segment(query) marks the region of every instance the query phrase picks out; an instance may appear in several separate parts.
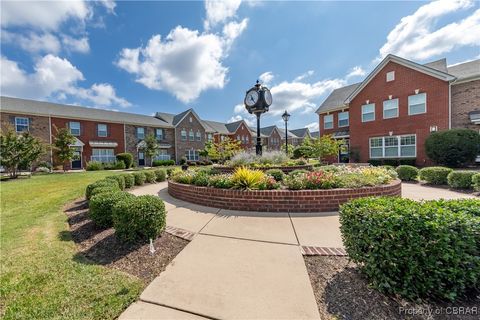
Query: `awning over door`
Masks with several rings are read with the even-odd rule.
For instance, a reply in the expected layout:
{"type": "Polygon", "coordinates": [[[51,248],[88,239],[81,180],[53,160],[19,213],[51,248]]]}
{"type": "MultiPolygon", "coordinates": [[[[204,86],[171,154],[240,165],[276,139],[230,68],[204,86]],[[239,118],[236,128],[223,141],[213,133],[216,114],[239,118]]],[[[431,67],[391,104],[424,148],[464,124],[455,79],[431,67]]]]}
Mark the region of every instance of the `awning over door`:
{"type": "Polygon", "coordinates": [[[114,141],[89,141],[89,143],[90,147],[101,148],[114,148],[118,146],[118,143],[114,141]]]}
{"type": "Polygon", "coordinates": [[[69,146],[73,148],[74,148],[80,151],[82,151],[85,144],[79,139],[76,137],[75,138],[75,142],[69,146]]]}
{"type": "MultiPolygon", "coordinates": [[[[138,151],[139,150],[144,149],[146,146],[146,144],[144,140],[143,140],[139,142],[136,147],[138,151]]],[[[158,148],[161,149],[166,149],[171,148],[171,145],[169,144],[158,144],[158,148]]]]}

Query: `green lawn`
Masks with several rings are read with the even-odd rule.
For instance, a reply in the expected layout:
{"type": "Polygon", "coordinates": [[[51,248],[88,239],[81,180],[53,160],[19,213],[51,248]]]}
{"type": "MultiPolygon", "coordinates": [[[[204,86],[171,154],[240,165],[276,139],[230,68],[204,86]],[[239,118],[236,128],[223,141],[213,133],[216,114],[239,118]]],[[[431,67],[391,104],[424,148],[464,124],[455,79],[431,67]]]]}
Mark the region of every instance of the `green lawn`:
{"type": "Polygon", "coordinates": [[[66,215],[62,211],[64,204],[82,196],[86,185],[114,173],[105,171],[95,172],[44,175],[0,183],[1,201],[0,223],[1,231],[0,239],[1,243],[0,257],[1,265],[0,291],[1,297],[1,316],[5,319],[43,319],[47,318],[70,319],[102,319],[115,318],[132,302],[136,299],[142,288],[141,280],[123,273],[89,263],[83,259],[76,257],[76,246],[69,237],[66,215]]]}

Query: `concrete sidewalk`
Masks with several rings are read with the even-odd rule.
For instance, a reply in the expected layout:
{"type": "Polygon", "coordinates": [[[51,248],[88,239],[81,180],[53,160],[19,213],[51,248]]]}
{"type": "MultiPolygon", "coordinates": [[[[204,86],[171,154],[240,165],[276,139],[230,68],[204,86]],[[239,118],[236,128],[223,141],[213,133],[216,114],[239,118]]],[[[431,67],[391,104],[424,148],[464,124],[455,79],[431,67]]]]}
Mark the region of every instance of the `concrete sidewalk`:
{"type": "MultiPolygon", "coordinates": [[[[338,213],[305,214],[240,212],[203,207],[175,199],[168,194],[166,182],[137,188],[130,192],[137,195],[147,194],[158,195],[164,200],[167,210],[167,225],[189,231],[197,235],[160,275],[142,293],[139,301],[133,304],[121,315],[121,319],[320,319],[313,292],[301,252],[301,246],[318,247],[343,248],[339,227],[338,213]]],[[[428,187],[415,184],[402,184],[403,196],[416,200],[446,198],[467,198],[472,196],[443,189],[428,187]]]]}

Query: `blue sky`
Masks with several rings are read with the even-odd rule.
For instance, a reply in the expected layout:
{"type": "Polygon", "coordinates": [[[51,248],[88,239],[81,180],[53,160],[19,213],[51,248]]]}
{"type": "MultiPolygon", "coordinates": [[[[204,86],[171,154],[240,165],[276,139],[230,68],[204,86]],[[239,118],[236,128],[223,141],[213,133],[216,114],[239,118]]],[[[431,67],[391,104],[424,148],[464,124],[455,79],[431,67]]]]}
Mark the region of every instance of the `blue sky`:
{"type": "Polygon", "coordinates": [[[449,64],[480,58],[480,3],[468,0],[379,2],[253,1],[208,1],[180,2],[162,1],[134,2],[105,0],[96,2],[73,1],[63,2],[1,1],[1,94],[6,95],[146,114],[158,111],[178,113],[192,106],[205,119],[228,122],[240,119],[252,120],[241,105],[245,92],[259,78],[271,89],[274,101],[270,112],[263,117],[262,125],[283,125],[280,116],[286,108],[291,113],[290,128],[309,127],[315,130],[318,124],[314,110],[334,88],[362,80],[386,54],[391,53],[419,62],[426,62],[445,57],[449,64]]]}

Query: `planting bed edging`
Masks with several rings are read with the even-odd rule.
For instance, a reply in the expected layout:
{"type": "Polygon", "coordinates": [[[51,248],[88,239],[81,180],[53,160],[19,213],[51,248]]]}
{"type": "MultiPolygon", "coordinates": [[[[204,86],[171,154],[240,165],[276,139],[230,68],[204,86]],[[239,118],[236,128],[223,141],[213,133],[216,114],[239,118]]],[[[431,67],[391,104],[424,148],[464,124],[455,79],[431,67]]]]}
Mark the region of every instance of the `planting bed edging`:
{"type": "Polygon", "coordinates": [[[168,191],[170,195],[181,200],[205,206],[231,210],[270,212],[322,212],[337,211],[340,205],[352,199],[371,196],[401,196],[401,180],[395,180],[389,184],[375,187],[368,187],[353,189],[345,189],[341,188],[335,189],[305,190],[254,190],[250,191],[230,189],[222,189],[210,187],[202,187],[168,181],[168,191]]]}
{"type": "MultiPolygon", "coordinates": [[[[282,170],[285,174],[287,174],[295,170],[306,170],[310,171],[314,168],[313,167],[312,165],[299,165],[295,166],[282,166],[260,167],[249,167],[250,169],[255,170],[267,171],[273,169],[278,169],[282,170]]],[[[215,166],[212,168],[222,174],[233,173],[237,167],[220,166],[215,166]]]]}

